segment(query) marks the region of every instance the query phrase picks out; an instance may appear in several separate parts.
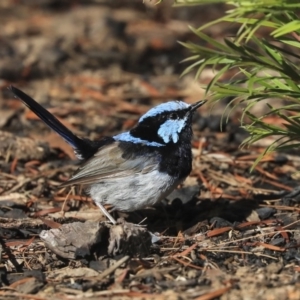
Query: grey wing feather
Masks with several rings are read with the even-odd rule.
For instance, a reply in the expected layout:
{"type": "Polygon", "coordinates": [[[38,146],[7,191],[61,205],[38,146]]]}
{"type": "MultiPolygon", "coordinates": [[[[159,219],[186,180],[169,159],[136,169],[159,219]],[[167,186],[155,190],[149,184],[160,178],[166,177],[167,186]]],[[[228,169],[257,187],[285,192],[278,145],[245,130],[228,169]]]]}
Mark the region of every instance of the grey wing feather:
{"type": "Polygon", "coordinates": [[[138,173],[146,173],[150,172],[154,170],[158,167],[158,160],[157,156],[143,157],[137,157],[133,159],[126,159],[122,158],[122,150],[118,147],[119,143],[114,143],[103,147],[91,158],[82,165],[76,172],[71,179],[61,185],[62,186],[69,186],[75,184],[91,184],[104,179],[108,180],[111,178],[124,177],[132,175],[138,173]]]}

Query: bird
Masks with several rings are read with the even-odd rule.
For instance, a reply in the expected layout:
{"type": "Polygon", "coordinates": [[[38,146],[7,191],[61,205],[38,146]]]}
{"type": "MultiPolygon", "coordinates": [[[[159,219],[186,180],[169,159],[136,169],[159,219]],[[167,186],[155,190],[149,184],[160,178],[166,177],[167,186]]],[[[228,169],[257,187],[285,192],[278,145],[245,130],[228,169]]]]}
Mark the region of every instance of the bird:
{"type": "Polygon", "coordinates": [[[140,117],[137,123],[131,130],[112,136],[107,136],[95,141],[85,138],[78,137],[65,126],[52,114],[27,94],[13,86],[9,86],[10,91],[18,98],[47,125],[71,145],[78,159],[82,161],[80,166],[70,179],[60,185],[63,187],[77,185],[84,186],[95,203],[112,224],[116,224],[116,221],[103,205],[110,204],[114,210],[129,212],[137,210],[148,206],[152,206],[170,194],[190,173],[192,169],[192,118],[195,111],[207,101],[203,100],[190,104],[177,100],[168,101],[155,106],[140,117]]]}

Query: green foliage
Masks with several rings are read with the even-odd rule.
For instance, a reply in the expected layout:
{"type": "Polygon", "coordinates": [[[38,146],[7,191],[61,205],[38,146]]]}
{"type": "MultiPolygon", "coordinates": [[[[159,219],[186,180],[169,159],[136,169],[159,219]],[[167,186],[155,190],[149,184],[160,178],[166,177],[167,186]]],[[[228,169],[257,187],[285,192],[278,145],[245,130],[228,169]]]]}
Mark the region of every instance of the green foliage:
{"type": "Polygon", "coordinates": [[[249,131],[250,136],[243,144],[250,144],[268,136],[277,136],[276,141],[265,152],[292,147],[298,147],[300,143],[300,51],[300,21],[297,14],[300,10],[300,1],[269,0],[261,1],[256,0],[246,1],[176,0],[176,5],[193,5],[217,3],[226,3],[228,10],[222,17],[198,28],[190,28],[199,38],[199,43],[180,43],[189,49],[192,55],[184,61],[190,64],[186,69],[184,74],[195,71],[197,78],[206,67],[213,68],[217,73],[207,87],[207,91],[211,94],[212,102],[229,96],[233,99],[231,103],[244,103],[245,107],[242,119],[242,125],[249,131]],[[272,98],[279,98],[287,100],[288,105],[276,109],[270,106],[267,114],[259,117],[252,115],[249,111],[258,101],[272,98]],[[220,42],[204,33],[205,29],[218,24],[229,28],[236,27],[236,35],[220,42]],[[276,115],[282,119],[283,127],[264,123],[263,118],[270,115],[276,115]],[[245,114],[253,122],[249,125],[245,125],[244,120],[245,114]]]}

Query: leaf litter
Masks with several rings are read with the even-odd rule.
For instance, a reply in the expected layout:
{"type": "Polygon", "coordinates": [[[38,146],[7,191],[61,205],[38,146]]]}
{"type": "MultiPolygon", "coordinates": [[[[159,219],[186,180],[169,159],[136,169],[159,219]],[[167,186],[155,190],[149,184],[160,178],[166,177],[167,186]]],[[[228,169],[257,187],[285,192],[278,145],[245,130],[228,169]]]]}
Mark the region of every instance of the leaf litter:
{"type": "MultiPolygon", "coordinates": [[[[187,25],[199,24],[199,15],[208,22],[206,8],[192,8],[171,9],[167,4],[149,7],[145,10],[142,2],[134,4],[124,1],[115,6],[104,0],[101,6],[94,0],[88,5],[81,1],[60,4],[50,0],[38,4],[33,1],[15,6],[14,1],[6,1],[0,7],[3,26],[0,66],[0,116],[0,211],[1,299],[103,299],[300,299],[299,264],[300,258],[299,179],[298,172],[300,165],[299,154],[294,152],[269,154],[250,172],[253,163],[272,140],[266,140],[247,149],[239,149],[239,144],[247,135],[238,125],[239,111],[235,112],[221,133],[219,125],[226,101],[211,112],[204,106],[195,117],[193,148],[194,160],[192,173],[181,187],[156,206],[131,213],[118,213],[121,222],[116,226],[109,225],[98,209],[80,188],[60,189],[59,184],[68,179],[78,166],[69,147],[32,114],[10,95],[6,87],[12,83],[25,90],[53,113],[76,134],[94,139],[127,130],[152,106],[169,99],[181,99],[195,101],[205,96],[201,84],[210,80],[206,77],[196,83],[191,77],[180,79],[179,74],[185,67],[177,63],[186,56],[183,49],[175,41],[191,39],[187,25]]],[[[218,14],[219,8],[211,5],[210,13],[218,14]]],[[[221,29],[216,34],[222,37],[221,29]]],[[[213,76],[207,71],[205,76],[213,76]]]]}

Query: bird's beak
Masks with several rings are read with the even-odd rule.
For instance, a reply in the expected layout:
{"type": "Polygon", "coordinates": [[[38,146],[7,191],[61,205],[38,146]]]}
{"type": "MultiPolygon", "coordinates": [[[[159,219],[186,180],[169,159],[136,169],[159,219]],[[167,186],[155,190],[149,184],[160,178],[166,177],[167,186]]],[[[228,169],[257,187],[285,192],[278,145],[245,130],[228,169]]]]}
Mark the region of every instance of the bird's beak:
{"type": "Polygon", "coordinates": [[[203,105],[206,101],[207,100],[203,100],[199,101],[195,103],[190,106],[190,111],[193,112],[198,108],[203,105]]]}

